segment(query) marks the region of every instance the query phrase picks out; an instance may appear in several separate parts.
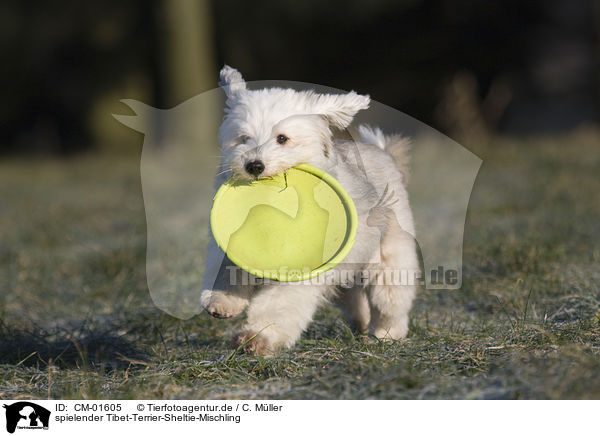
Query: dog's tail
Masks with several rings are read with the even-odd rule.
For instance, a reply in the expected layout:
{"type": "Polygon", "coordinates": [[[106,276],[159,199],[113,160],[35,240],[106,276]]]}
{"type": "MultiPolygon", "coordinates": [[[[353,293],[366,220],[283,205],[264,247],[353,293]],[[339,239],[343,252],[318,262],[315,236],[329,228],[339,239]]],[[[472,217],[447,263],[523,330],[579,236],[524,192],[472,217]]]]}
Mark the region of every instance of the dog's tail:
{"type": "Polygon", "coordinates": [[[384,135],[380,128],[373,128],[365,124],[358,127],[359,132],[362,142],[376,146],[383,150],[387,151],[395,160],[397,166],[403,176],[404,183],[407,184],[410,176],[410,152],[412,144],[409,138],[398,135],[384,135]]]}

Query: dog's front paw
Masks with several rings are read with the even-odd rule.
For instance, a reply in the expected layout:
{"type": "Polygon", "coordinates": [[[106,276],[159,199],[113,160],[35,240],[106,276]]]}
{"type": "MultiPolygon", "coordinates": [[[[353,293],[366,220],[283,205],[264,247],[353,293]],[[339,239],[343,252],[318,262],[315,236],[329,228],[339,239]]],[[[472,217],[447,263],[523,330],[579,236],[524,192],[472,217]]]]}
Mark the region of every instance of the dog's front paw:
{"type": "Polygon", "coordinates": [[[370,334],[375,337],[379,340],[389,341],[398,340],[405,338],[407,334],[407,327],[399,326],[397,327],[388,328],[380,327],[375,327],[370,329],[370,334]]]}
{"type": "Polygon", "coordinates": [[[269,344],[265,337],[259,332],[253,332],[245,329],[233,338],[232,344],[233,348],[237,348],[241,347],[242,351],[249,354],[266,355],[272,354],[273,350],[269,346],[269,344]]]}
{"type": "Polygon", "coordinates": [[[248,304],[248,300],[235,294],[230,293],[223,291],[204,290],[201,295],[201,303],[205,310],[211,315],[217,318],[227,318],[236,316],[242,313],[248,304]]]}

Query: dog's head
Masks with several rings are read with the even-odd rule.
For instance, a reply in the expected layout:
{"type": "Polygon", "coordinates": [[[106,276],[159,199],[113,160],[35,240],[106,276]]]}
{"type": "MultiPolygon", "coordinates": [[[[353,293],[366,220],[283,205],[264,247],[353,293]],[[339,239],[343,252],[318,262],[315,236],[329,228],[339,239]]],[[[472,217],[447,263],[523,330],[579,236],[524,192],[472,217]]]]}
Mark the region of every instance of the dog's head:
{"type": "Polygon", "coordinates": [[[226,65],[220,72],[221,80],[220,85],[225,90],[227,97],[226,114],[219,133],[222,148],[224,168],[240,179],[248,180],[275,175],[293,166],[305,163],[320,167],[330,156],[332,144],[332,128],[343,129],[349,125],[357,112],[368,107],[370,100],[369,96],[359,95],[353,91],[346,94],[320,94],[310,91],[296,91],[291,89],[273,88],[257,90],[248,90],[240,72],[226,65]]]}

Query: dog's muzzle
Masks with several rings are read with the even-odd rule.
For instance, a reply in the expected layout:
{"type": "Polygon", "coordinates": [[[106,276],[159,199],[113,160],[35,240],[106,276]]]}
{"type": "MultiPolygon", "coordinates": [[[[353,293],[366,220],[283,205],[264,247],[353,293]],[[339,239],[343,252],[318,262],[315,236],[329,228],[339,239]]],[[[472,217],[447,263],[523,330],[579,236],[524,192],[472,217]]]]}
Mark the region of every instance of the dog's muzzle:
{"type": "Polygon", "coordinates": [[[258,160],[254,160],[256,161],[251,161],[246,163],[245,165],[245,169],[249,174],[253,176],[257,176],[261,174],[264,170],[265,166],[262,161],[258,160]]]}

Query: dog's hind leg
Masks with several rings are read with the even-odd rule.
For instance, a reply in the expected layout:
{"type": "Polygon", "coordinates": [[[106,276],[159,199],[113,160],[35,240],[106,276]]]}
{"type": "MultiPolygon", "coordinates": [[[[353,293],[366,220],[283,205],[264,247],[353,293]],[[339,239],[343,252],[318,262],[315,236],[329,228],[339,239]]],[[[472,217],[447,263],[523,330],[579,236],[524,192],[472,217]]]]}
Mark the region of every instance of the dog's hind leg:
{"type": "Polygon", "coordinates": [[[371,318],[369,326],[369,333],[379,338],[386,339],[399,339],[405,337],[408,331],[409,314],[416,292],[416,286],[407,281],[402,283],[402,277],[409,278],[419,267],[415,241],[409,233],[403,231],[397,223],[392,219],[385,235],[381,242],[381,263],[375,282],[370,285],[367,293],[371,314],[371,318]]]}
{"type": "Polygon", "coordinates": [[[338,307],[344,312],[345,316],[353,331],[359,334],[363,334],[367,333],[368,327],[370,320],[370,309],[364,286],[355,286],[349,289],[343,289],[339,291],[339,295],[335,302],[338,307]]]}

